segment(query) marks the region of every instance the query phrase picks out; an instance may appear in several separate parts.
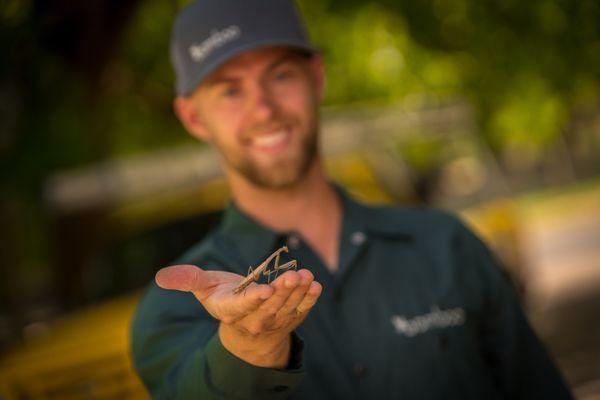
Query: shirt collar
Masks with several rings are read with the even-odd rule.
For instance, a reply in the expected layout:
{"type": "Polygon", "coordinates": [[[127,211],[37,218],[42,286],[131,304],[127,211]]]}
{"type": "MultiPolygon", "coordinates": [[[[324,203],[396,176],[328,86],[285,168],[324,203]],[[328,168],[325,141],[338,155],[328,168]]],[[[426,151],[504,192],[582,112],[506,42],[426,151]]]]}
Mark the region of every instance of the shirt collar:
{"type": "MultiPolygon", "coordinates": [[[[238,208],[234,202],[230,202],[225,211],[219,230],[237,250],[243,262],[249,265],[253,265],[261,261],[275,250],[276,245],[281,242],[281,233],[276,232],[258,222],[238,208]]],[[[414,232],[409,224],[404,224],[397,218],[390,218],[390,207],[372,207],[361,204],[350,197],[342,187],[334,186],[342,202],[343,208],[343,227],[342,236],[355,232],[363,232],[368,236],[369,234],[399,237],[407,239],[412,239],[414,232]]]]}
{"type": "Polygon", "coordinates": [[[403,223],[403,218],[395,218],[396,215],[403,213],[403,209],[398,207],[382,206],[369,206],[356,201],[349,196],[344,189],[336,187],[342,201],[344,212],[344,223],[352,227],[356,230],[360,230],[377,235],[402,237],[408,239],[412,239],[414,235],[414,227],[408,223],[403,223]]]}
{"type": "Polygon", "coordinates": [[[226,209],[219,229],[221,234],[227,238],[229,243],[235,247],[243,262],[248,265],[253,265],[261,261],[274,251],[279,238],[278,233],[266,227],[258,222],[238,208],[234,202],[231,202],[226,209]]]}

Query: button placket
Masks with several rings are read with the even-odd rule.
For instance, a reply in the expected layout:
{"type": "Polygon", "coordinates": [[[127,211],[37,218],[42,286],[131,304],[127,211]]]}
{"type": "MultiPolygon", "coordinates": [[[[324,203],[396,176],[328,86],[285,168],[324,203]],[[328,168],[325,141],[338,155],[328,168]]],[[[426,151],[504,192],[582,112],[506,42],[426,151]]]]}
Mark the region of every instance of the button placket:
{"type": "Polygon", "coordinates": [[[359,246],[363,244],[366,240],[366,235],[361,231],[357,231],[351,234],[350,241],[354,246],[359,246]]]}
{"type": "Polygon", "coordinates": [[[367,374],[368,371],[365,365],[361,363],[357,362],[358,363],[355,363],[353,367],[353,371],[356,377],[360,379],[365,378],[367,374]]]}
{"type": "Polygon", "coordinates": [[[290,234],[287,239],[286,241],[286,245],[292,250],[297,250],[300,246],[301,241],[297,234],[290,234]]]}

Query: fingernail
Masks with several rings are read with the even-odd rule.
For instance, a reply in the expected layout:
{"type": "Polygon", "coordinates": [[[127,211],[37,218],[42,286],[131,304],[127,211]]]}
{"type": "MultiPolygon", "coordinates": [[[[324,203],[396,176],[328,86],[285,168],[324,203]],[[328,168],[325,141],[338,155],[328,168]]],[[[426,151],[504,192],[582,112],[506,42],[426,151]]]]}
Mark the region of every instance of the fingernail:
{"type": "Polygon", "coordinates": [[[314,284],[309,288],[309,292],[313,295],[315,295],[319,293],[322,290],[322,286],[318,284],[314,284]]]}
{"type": "Polygon", "coordinates": [[[292,287],[296,286],[296,284],[290,280],[286,280],[285,282],[285,286],[288,288],[292,288],[292,287]]]}

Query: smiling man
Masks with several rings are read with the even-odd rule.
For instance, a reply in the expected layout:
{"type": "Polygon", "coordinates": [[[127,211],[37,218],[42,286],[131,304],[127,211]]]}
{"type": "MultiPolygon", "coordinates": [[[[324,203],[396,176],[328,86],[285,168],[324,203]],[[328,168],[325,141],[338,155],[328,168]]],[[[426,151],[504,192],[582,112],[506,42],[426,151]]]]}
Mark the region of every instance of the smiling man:
{"type": "Polygon", "coordinates": [[[250,50],[232,59],[208,77],[198,89],[188,97],[176,98],[175,106],[178,114],[188,131],[200,139],[214,144],[223,158],[228,177],[266,189],[292,187],[314,166],[317,152],[318,106],[322,90],[323,69],[319,58],[287,47],[267,47],[262,49],[250,50]]]}
{"type": "Polygon", "coordinates": [[[318,147],[319,105],[324,91],[323,61],[307,40],[297,12],[290,0],[203,0],[182,10],[173,29],[172,57],[177,76],[176,113],[188,132],[218,149],[233,198],[219,227],[170,267],[160,270],[137,310],[132,331],[135,367],[154,398],[251,399],[299,398],[306,399],[492,399],[571,398],[568,390],[529,326],[510,287],[487,248],[455,218],[432,210],[400,208],[374,208],[359,204],[327,181],[318,147]],[[252,283],[241,295],[233,293],[251,265],[256,266],[283,244],[302,269],[286,271],[270,284],[252,283]]]}

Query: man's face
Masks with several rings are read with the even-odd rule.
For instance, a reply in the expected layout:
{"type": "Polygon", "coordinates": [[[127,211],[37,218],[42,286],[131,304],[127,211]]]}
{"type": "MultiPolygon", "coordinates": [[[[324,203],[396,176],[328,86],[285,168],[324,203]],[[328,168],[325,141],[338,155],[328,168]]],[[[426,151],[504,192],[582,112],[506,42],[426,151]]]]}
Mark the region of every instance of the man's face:
{"type": "Polygon", "coordinates": [[[222,157],[229,172],[243,177],[254,185],[265,188],[284,188],[292,186],[302,178],[315,160],[317,152],[318,108],[322,90],[323,69],[318,57],[306,57],[291,49],[278,47],[261,49],[244,53],[228,62],[205,80],[191,97],[177,101],[187,102],[188,117],[179,111],[180,116],[191,133],[215,145],[222,157]]]}

